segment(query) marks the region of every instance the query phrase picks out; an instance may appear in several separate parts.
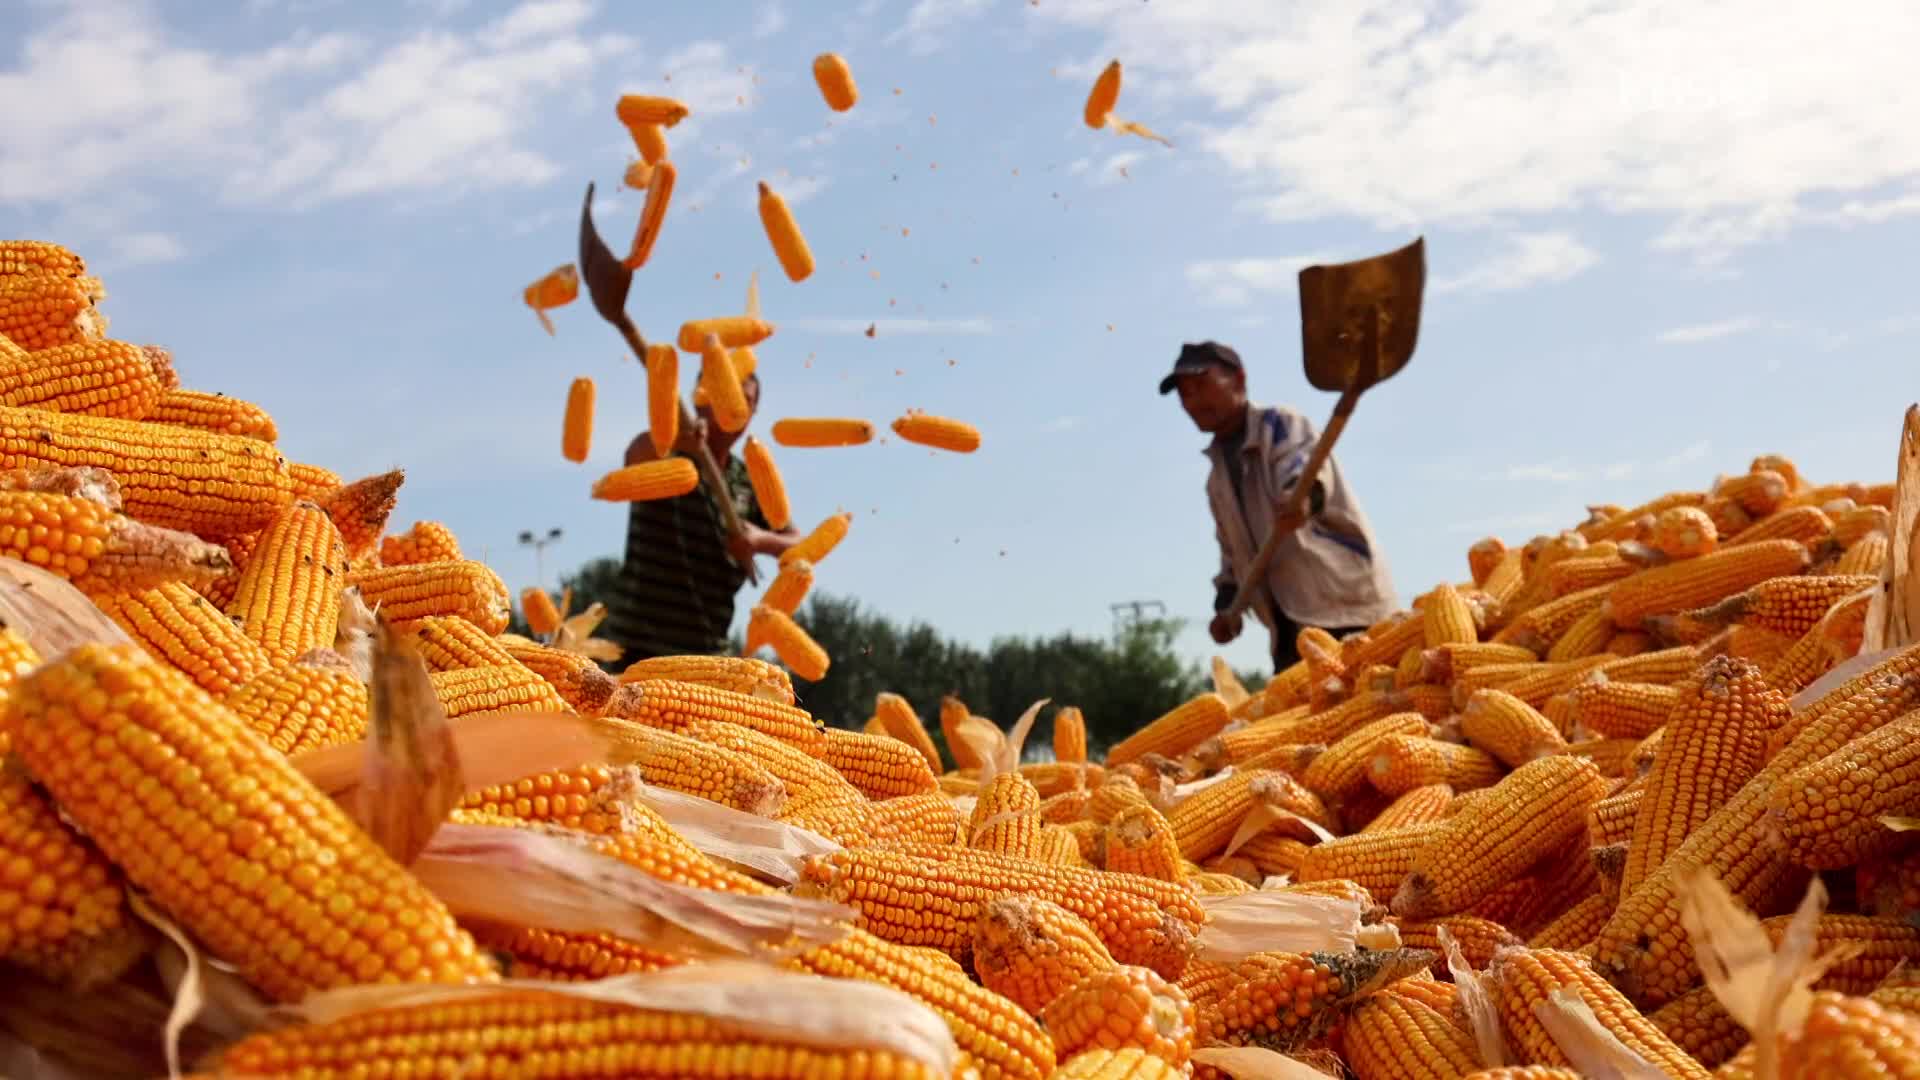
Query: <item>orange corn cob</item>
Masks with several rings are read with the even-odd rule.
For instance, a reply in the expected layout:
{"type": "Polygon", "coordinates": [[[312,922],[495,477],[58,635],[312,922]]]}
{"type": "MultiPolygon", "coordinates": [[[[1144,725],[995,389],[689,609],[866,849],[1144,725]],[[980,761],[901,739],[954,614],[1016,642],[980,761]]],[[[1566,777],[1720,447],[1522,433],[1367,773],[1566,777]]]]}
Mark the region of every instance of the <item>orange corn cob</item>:
{"type": "Polygon", "coordinates": [[[1426,918],[1461,911],[1565,844],[1584,828],[1588,807],[1605,795],[1605,783],[1592,763],[1572,756],[1552,756],[1524,765],[1496,784],[1487,798],[1443,823],[1420,850],[1392,905],[1396,914],[1412,918],[1426,918]]]}
{"type": "Polygon", "coordinates": [[[1792,489],[1782,474],[1766,469],[1759,469],[1746,474],[1728,477],[1714,487],[1713,497],[1733,500],[1747,513],[1757,518],[1771,514],[1780,507],[1792,489]]]}
{"type": "Polygon", "coordinates": [[[1375,789],[1388,796],[1400,796],[1422,786],[1445,784],[1460,792],[1494,784],[1501,776],[1500,764],[1485,752],[1469,747],[1416,736],[1393,735],[1378,741],[1367,768],[1368,779],[1375,789]]]}
{"type": "Polygon", "coordinates": [[[924,725],[905,698],[889,692],[882,692],[876,695],[875,716],[880,720],[888,735],[914,748],[926,761],[931,771],[938,773],[942,767],[938,753],[924,725]]]}
{"type": "Polygon", "coordinates": [[[1450,585],[1443,584],[1428,595],[1423,609],[1422,628],[1423,642],[1426,647],[1433,648],[1448,644],[1464,644],[1477,642],[1479,637],[1472,610],[1463,597],[1450,585]]]}
{"type": "Polygon", "coordinates": [[[1903,836],[1881,823],[1886,816],[1910,816],[1920,809],[1914,781],[1920,770],[1920,714],[1909,714],[1794,772],[1770,794],[1769,828],[1780,836],[1795,863],[1813,869],[1841,869],[1887,855],[1904,847],[1903,836]]]}
{"type": "Polygon", "coordinates": [[[361,741],[366,736],[370,706],[368,687],[342,657],[322,649],[292,662],[278,663],[225,696],[222,703],[276,750],[287,756],[322,747],[361,741]]]}
{"type": "Polygon", "coordinates": [[[95,602],[154,657],[173,665],[211,695],[223,696],[267,670],[269,658],[264,649],[243,634],[233,621],[187,585],[175,582],[140,591],[117,592],[96,597],[95,602]]]}
{"type": "Polygon", "coordinates": [[[891,426],[896,435],[908,442],[958,453],[970,453],[978,449],[982,438],[975,427],[959,420],[915,412],[911,412],[893,421],[891,426]]]}
{"type": "Polygon", "coordinates": [[[431,672],[514,663],[514,658],[503,643],[466,620],[456,616],[434,616],[418,620],[414,628],[414,642],[431,672]]]}
{"type": "Polygon", "coordinates": [[[805,239],[784,199],[762,180],[759,184],[758,213],[770,244],[790,282],[800,282],[808,278],[814,270],[814,260],[805,239]]]}
{"type": "Polygon", "coordinates": [[[902,842],[912,844],[952,844],[960,837],[963,827],[958,811],[951,798],[940,791],[920,795],[904,796],[870,802],[867,807],[866,828],[876,843],[902,842]]]}
{"type": "Polygon", "coordinates": [[[1087,759],[1087,746],[1085,722],[1081,710],[1074,706],[1064,706],[1055,712],[1052,723],[1052,743],[1056,760],[1067,763],[1084,763],[1087,759]]]}
{"type": "Polygon", "coordinates": [[[1177,837],[1168,821],[1148,803],[1142,802],[1120,810],[1106,826],[1103,865],[1107,870],[1175,882],[1185,881],[1186,873],[1177,837]]]}
{"type": "Polygon", "coordinates": [[[853,76],[845,59],[833,52],[819,54],[812,63],[812,71],[816,84],[829,107],[837,112],[845,112],[852,108],[858,100],[858,92],[853,76]]]}
{"type": "Polygon", "coordinates": [[[780,610],[763,604],[754,606],[751,613],[749,635],[768,644],[795,676],[810,681],[818,681],[826,676],[831,660],[826,652],[791,616],[780,610]]]}
{"type": "Polygon", "coordinates": [[[1793,540],[1766,540],[1721,550],[1700,557],[1643,571],[1612,586],[1606,601],[1611,616],[1622,629],[1633,629],[1647,616],[1687,610],[1715,603],[1769,578],[1801,573],[1811,561],[1805,546],[1793,540]]]}
{"type": "Polygon", "coordinates": [[[1064,1059],[1092,1050],[1109,1052],[1135,1048],[1177,1069],[1187,1066],[1198,1027],[1194,1007],[1184,992],[1148,969],[1137,967],[1111,967],[1089,973],[1054,998],[1040,1014],[1054,1040],[1057,1055],[1064,1059]]]}
{"type": "Polygon", "coordinates": [[[622,124],[630,128],[640,125],[674,126],[690,113],[686,105],[674,99],[664,97],[628,94],[621,97],[616,104],[616,115],[622,124]]]}
{"type": "Polygon", "coordinates": [[[842,511],[825,519],[812,531],[780,556],[779,564],[783,567],[804,559],[817,566],[847,535],[852,518],[850,513],[842,511]]]}
{"type": "Polygon", "coordinates": [[[1782,509],[1757,520],[1746,528],[1732,535],[1725,543],[1729,547],[1769,539],[1790,539],[1809,544],[1827,539],[1832,533],[1832,521],[1819,508],[1809,506],[1782,509]]]}
{"type": "Polygon", "coordinates": [[[510,656],[546,681],[574,711],[590,715],[602,712],[615,690],[618,683],[589,658],[581,654],[541,645],[512,643],[505,647],[510,656]]]}
{"type": "Polygon", "coordinates": [[[822,737],[822,726],[804,711],[779,700],[689,680],[648,677],[630,681],[631,669],[608,706],[607,715],[636,721],[684,733],[694,723],[716,721],[743,726],[755,732],[807,751],[822,737]]]}
{"type": "Polygon", "coordinates": [[[1430,951],[1435,955],[1434,975],[1444,975],[1447,971],[1445,950],[1440,946],[1439,931],[1444,929],[1461,947],[1464,958],[1477,970],[1484,970],[1491,962],[1496,951],[1501,948],[1524,945],[1523,940],[1497,922],[1470,915],[1452,915],[1428,920],[1411,920],[1392,916],[1386,921],[1398,929],[1402,946],[1430,951]]]}
{"type": "Polygon", "coordinates": [[[981,904],[973,932],[973,964],[983,986],[1007,998],[1036,1017],[1055,999],[1092,974],[1113,970],[1116,965],[1094,930],[1077,916],[1053,903],[1029,896],[1003,896],[981,904]]]}
{"type": "Polygon", "coordinates": [[[558,630],[562,621],[559,610],[549,592],[539,586],[530,586],[522,590],[520,598],[522,615],[532,633],[544,637],[558,630]]]}
{"type": "Polygon", "coordinates": [[[145,352],[138,345],[93,338],[47,347],[12,361],[0,356],[0,405],[137,420],[148,419],[166,393],[145,352]]]}
{"type": "Polygon", "coordinates": [[[1202,740],[1217,733],[1229,720],[1227,704],[1218,694],[1204,693],[1174,708],[1109,749],[1105,761],[1108,767],[1137,760],[1148,753],[1161,753],[1171,756],[1178,755],[1202,740]]]}
{"type": "Polygon", "coordinates": [[[111,647],[85,644],[19,681],[8,723],[15,753],[100,849],[216,955],[235,964],[248,981],[278,1000],[296,999],[311,990],[380,980],[468,982],[493,978],[495,973],[436,898],[368,840],[339,809],[204,692],[131,646],[111,647]],[[211,842],[190,844],[125,811],[135,797],[147,805],[165,805],[211,842]],[[311,851],[280,876],[268,876],[280,852],[311,851]],[[143,795],[128,785],[135,775],[145,776],[143,795]],[[70,746],[91,745],[84,758],[71,754],[70,746]],[[396,924],[385,911],[413,913],[396,924]]]}
{"type": "Polygon", "coordinates": [[[345,482],[338,474],[319,466],[303,463],[289,463],[286,468],[292,486],[293,498],[312,501],[340,487],[345,482]]]}
{"type": "Polygon", "coordinates": [[[1415,788],[1394,798],[1381,812],[1373,816],[1361,832],[1375,833],[1406,825],[1421,824],[1441,820],[1450,815],[1455,792],[1448,784],[1440,783],[1415,788]]]}
{"type": "Polygon", "coordinates": [[[277,440],[277,425],[263,408],[253,403],[221,394],[175,388],[164,391],[144,418],[153,422],[272,442],[277,440]]]}
{"type": "Polygon", "coordinates": [[[1566,950],[1576,950],[1592,942],[1612,913],[1613,904],[1603,896],[1596,894],[1582,899],[1533,936],[1528,943],[1532,948],[1566,950]]]}
{"type": "Polygon", "coordinates": [[[0,278],[38,274],[42,273],[75,278],[84,277],[86,273],[84,262],[80,257],[61,245],[45,241],[7,240],[0,242],[0,278]]]}
{"type": "Polygon", "coordinates": [[[1588,812],[1588,836],[1590,845],[1597,847],[1630,841],[1645,789],[1644,780],[1634,780],[1612,794],[1594,803],[1588,812]]]}
{"type": "Polygon", "coordinates": [[[0,277],[0,331],[17,345],[31,353],[100,338],[105,329],[82,280],[51,274],[28,274],[0,277]]]}
{"type": "Polygon", "coordinates": [[[395,505],[398,490],[404,481],[404,473],[398,469],[345,484],[315,500],[334,522],[346,547],[349,559],[357,566],[371,563],[387,521],[395,505]]]}
{"type": "Polygon", "coordinates": [[[672,457],[618,468],[606,474],[594,483],[590,493],[592,498],[615,502],[629,502],[676,498],[692,493],[700,484],[698,470],[689,458],[672,457]]]}
{"type": "Polygon", "coordinates": [[[1569,718],[1603,737],[1643,738],[1664,724],[1679,701],[1681,691],[1674,687],[1604,679],[1579,685],[1568,692],[1569,718]]]}
{"type": "Polygon", "coordinates": [[[776,530],[784,529],[790,524],[791,515],[783,482],[779,471],[766,445],[750,435],[746,438],[743,452],[755,498],[770,527],[776,530]]]}
{"type": "MultiPolygon", "coordinates": [[[[636,661],[621,672],[620,681],[624,683],[666,680],[693,684],[766,699],[790,707],[794,701],[792,685],[786,673],[770,662],[746,657],[668,656],[636,661]]],[[[809,742],[813,736],[798,736],[809,742]]]]}
{"type": "Polygon", "coordinates": [[[1425,736],[1429,731],[1429,724],[1418,712],[1404,712],[1392,714],[1364,725],[1330,745],[1309,764],[1300,777],[1302,783],[1324,799],[1340,803],[1368,787],[1367,773],[1374,751],[1382,739],[1392,735],[1425,736]]]}
{"type": "Polygon", "coordinates": [[[564,413],[562,437],[561,441],[563,457],[572,462],[581,463],[587,459],[590,451],[594,417],[595,387],[593,379],[579,376],[570,383],[564,413]]]}
{"type": "Polygon", "coordinates": [[[816,755],[839,772],[871,799],[881,799],[937,791],[937,782],[924,757],[910,745],[885,736],[859,734],[829,727],[814,748],[816,755]]]}
{"type": "Polygon", "coordinates": [[[504,632],[509,622],[510,606],[509,594],[498,576],[483,563],[461,560],[367,569],[348,574],[346,584],[359,588],[365,603],[402,632],[410,630],[415,621],[430,616],[460,616],[490,635],[504,632]]]}
{"type": "Polygon", "coordinates": [[[678,354],[672,345],[656,343],[647,346],[645,358],[650,443],[657,458],[667,459],[677,441],[680,403],[678,354]]]}
{"type": "Polygon", "coordinates": [[[721,344],[717,335],[708,334],[701,351],[702,360],[697,385],[703,391],[716,423],[722,430],[730,433],[743,430],[751,415],[742,380],[727,349],[721,344]]]}
{"type": "Polygon", "coordinates": [[[1298,869],[1296,880],[1302,883],[1342,880],[1354,882],[1365,888],[1377,903],[1385,903],[1392,898],[1412,869],[1416,858],[1427,841],[1438,834],[1445,822],[1435,822],[1390,828],[1343,837],[1312,846],[1298,869]]]}
{"type": "Polygon", "coordinates": [[[554,931],[532,927],[507,927],[488,923],[472,928],[477,944],[502,956],[507,978],[565,982],[596,980],[618,975],[660,970],[685,964],[687,957],[607,934],[554,931]]]}
{"type": "Polygon", "coordinates": [[[1681,688],[1680,699],[1664,729],[1660,749],[1644,785],[1622,881],[1622,892],[1631,893],[1696,828],[1723,806],[1762,766],[1768,733],[1782,724],[1790,712],[1785,698],[1765,684],[1757,667],[1728,657],[1715,657],[1681,688]]]}
{"type": "Polygon", "coordinates": [[[1604,1028],[1634,1052],[1668,1076],[1690,1080],[1708,1080],[1709,1073],[1589,967],[1584,959],[1573,953],[1542,949],[1514,949],[1504,951],[1495,958],[1492,975],[1499,988],[1498,999],[1501,1016],[1513,1046],[1522,1056],[1537,1063],[1561,1066],[1572,1064],[1535,1015],[1534,1006],[1559,988],[1575,988],[1604,1028]]]}
{"type": "Polygon", "coordinates": [[[1039,818],[1040,796],[1030,783],[1018,773],[999,773],[980,789],[967,829],[968,845],[976,849],[1035,859],[1038,834],[1041,824],[1039,818]]]}
{"type": "Polygon", "coordinates": [[[1870,533],[1877,531],[1892,534],[1891,516],[1886,509],[1875,506],[1865,506],[1834,514],[1832,539],[1844,548],[1850,548],[1870,533]]]}
{"type": "Polygon", "coordinates": [[[596,731],[609,738],[616,748],[614,759],[639,768],[641,779],[648,784],[689,794],[755,815],[768,816],[780,813],[788,799],[786,784],[751,758],[674,732],[641,724],[603,718],[596,725],[596,731]]]}
{"type": "Polygon", "coordinates": [[[1511,694],[1496,688],[1476,691],[1469,700],[1461,719],[1461,731],[1472,745],[1488,753],[1509,767],[1517,767],[1542,756],[1565,752],[1567,744],[1551,721],[1525,702],[1511,694]]]}
{"type": "Polygon", "coordinates": [[[1544,657],[1549,662],[1559,662],[1587,657],[1605,651],[1616,632],[1611,620],[1602,608],[1596,608],[1583,615],[1553,642],[1544,657]]]}
{"type": "Polygon", "coordinates": [[[656,125],[643,125],[634,129],[636,145],[652,168],[645,198],[630,251],[622,261],[627,270],[639,269],[645,265],[657,240],[670,204],[677,177],[677,167],[664,157],[664,136],[656,125]],[[643,131],[656,133],[659,145],[657,149],[649,144],[652,140],[641,137],[643,131]]]}
{"type": "Polygon", "coordinates": [[[801,448],[839,447],[865,444],[874,437],[873,423],[865,420],[834,418],[783,418],[773,422],[772,431],[773,440],[783,446],[801,448]]]}
{"type": "Polygon", "coordinates": [[[1434,959],[1431,952],[1414,948],[1350,953],[1260,953],[1243,960],[1236,970],[1242,981],[1220,996],[1213,1008],[1201,1010],[1197,1045],[1256,1045],[1282,1053],[1303,1049],[1324,1037],[1339,1018],[1338,1007],[1407,976],[1423,972],[1434,959]]]}
{"type": "Polygon", "coordinates": [[[510,710],[559,713],[568,711],[567,704],[544,679],[517,662],[512,664],[460,669],[430,674],[429,678],[449,720],[510,710]]]}
{"type": "Polygon", "coordinates": [[[1710,607],[1687,613],[1689,617],[1716,626],[1733,622],[1774,631],[1795,638],[1811,629],[1838,603],[1848,597],[1877,586],[1878,576],[1829,574],[1781,576],[1763,581],[1710,607]]]}
{"type": "Polygon", "coordinates": [[[338,530],[328,514],[315,504],[302,502],[288,509],[266,528],[240,577],[229,611],[246,635],[275,660],[289,660],[312,649],[330,646],[335,638],[341,591],[348,580],[347,552],[338,530]]]}
{"type": "Polygon", "coordinates": [[[708,319],[691,320],[682,324],[678,332],[677,345],[682,352],[699,354],[703,350],[707,336],[711,334],[718,337],[725,348],[732,349],[758,345],[773,334],[774,326],[754,316],[722,316],[708,319]]]}

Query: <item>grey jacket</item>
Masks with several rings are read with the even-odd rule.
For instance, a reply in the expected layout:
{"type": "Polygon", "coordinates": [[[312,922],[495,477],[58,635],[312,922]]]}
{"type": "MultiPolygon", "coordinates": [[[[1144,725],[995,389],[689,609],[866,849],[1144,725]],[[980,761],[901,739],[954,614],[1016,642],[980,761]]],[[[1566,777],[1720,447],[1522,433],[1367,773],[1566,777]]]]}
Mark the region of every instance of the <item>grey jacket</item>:
{"type": "MultiPolygon", "coordinates": [[[[1329,628],[1368,626],[1397,609],[1390,572],[1365,516],[1338,465],[1337,456],[1330,456],[1318,477],[1326,495],[1322,511],[1281,542],[1268,574],[1269,598],[1296,625],[1329,628]]],[[[1222,556],[1215,587],[1222,592],[1234,588],[1269,534],[1274,513],[1287,501],[1313,448],[1318,430],[1304,415],[1283,406],[1248,405],[1247,434],[1241,448],[1243,500],[1237,501],[1219,446],[1210,444],[1205,452],[1212,466],[1206,486],[1222,556]]],[[[1252,608],[1271,631],[1267,605],[1256,601],[1252,608]]]]}

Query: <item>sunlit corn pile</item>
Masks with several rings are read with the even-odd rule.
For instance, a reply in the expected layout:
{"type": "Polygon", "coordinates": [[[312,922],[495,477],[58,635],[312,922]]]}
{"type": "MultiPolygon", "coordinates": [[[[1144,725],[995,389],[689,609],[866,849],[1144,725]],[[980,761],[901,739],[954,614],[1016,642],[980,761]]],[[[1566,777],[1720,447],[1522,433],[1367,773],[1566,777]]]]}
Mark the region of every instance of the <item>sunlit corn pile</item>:
{"type": "MultiPolygon", "coordinates": [[[[278,454],[273,420],[258,405],[182,388],[166,350],[111,340],[80,258],[50,243],[0,242],[0,537],[4,719],[0,723],[0,1061],[58,1060],[72,1076],[196,1075],[266,1077],[1473,1077],[1920,1076],[1920,865],[1905,837],[1920,812],[1920,645],[1864,657],[1871,603],[1912,528],[1895,528],[1893,484],[1810,484],[1783,458],[1511,547],[1490,538],[1466,552],[1466,578],[1421,593],[1410,609],[1343,641],[1305,630],[1298,663],[1250,692],[1216,661],[1214,688],[1090,758],[1085,720],[1071,704],[1000,727],[953,699],[918,704],[879,694],[871,718],[814,717],[796,706],[790,677],[817,678],[827,661],[788,617],[806,582],[784,572],[758,606],[748,637],[783,657],[673,657],[603,672],[592,625],[529,593],[530,638],[509,634],[509,590],[441,524],[393,525],[399,472],[352,481],[278,454]]],[[[686,475],[605,480],[619,498],[693,489],[686,475]]],[[[564,450],[584,460],[585,389],[570,391],[564,450]]],[[[852,105],[851,76],[822,58],[823,94],[852,105]]],[[[839,516],[810,542],[817,559],[846,531],[839,516]]],[[[828,425],[798,429],[817,446],[853,437],[828,425]]]]}

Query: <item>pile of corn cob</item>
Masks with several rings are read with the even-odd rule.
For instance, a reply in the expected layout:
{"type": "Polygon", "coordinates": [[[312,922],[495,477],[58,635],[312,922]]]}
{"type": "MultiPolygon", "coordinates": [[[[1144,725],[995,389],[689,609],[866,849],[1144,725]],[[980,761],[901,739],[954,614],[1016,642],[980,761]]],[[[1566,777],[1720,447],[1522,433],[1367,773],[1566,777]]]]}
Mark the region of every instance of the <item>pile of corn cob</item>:
{"type": "Polygon", "coordinates": [[[142,1075],[165,1069],[167,998],[193,979],[210,1002],[178,1043],[188,1069],[247,1076],[1129,1077],[1343,1075],[1362,1078],[1916,1075],[1920,987],[1900,963],[1920,953],[1920,862],[1885,819],[1920,813],[1920,647],[1856,659],[1892,541],[1892,486],[1809,486],[1784,459],[1632,509],[1601,507],[1580,527],[1513,548],[1485,540],[1467,553],[1471,581],[1438,586],[1404,612],[1342,642],[1307,629],[1299,663],[1250,694],[1218,663],[1214,687],[1090,761],[1079,711],[1052,714],[1052,761],[1018,764],[1037,708],[1007,732],[949,698],[939,710],[949,764],[908,702],[883,693],[862,732],[830,727],[796,707],[786,670],[747,656],[647,659],[612,677],[574,648],[507,634],[507,589],[433,522],[388,534],[399,473],[354,482],[281,458],[264,409],[178,387],[166,352],[106,339],[80,259],[49,243],[0,242],[0,538],[4,708],[0,720],[0,1070],[29,1047],[78,1075],[142,1075]],[[1764,1007],[1728,990],[1723,964],[1699,961],[1701,876],[1758,918],[1746,944],[1827,953],[1812,992],[1764,1007]],[[461,763],[431,767],[425,789],[456,780],[444,803],[415,800],[454,842],[399,843],[321,765],[366,756],[368,788],[442,717],[461,763]],[[19,563],[65,580],[104,629],[74,648],[54,648],[19,563]],[[418,671],[432,704],[423,726],[394,720],[393,666],[418,671]],[[1835,899],[1795,925],[1786,916],[1818,873],[1835,899]],[[533,877],[554,890],[511,906],[533,877]],[[715,926],[745,935],[721,950],[715,926]]]}

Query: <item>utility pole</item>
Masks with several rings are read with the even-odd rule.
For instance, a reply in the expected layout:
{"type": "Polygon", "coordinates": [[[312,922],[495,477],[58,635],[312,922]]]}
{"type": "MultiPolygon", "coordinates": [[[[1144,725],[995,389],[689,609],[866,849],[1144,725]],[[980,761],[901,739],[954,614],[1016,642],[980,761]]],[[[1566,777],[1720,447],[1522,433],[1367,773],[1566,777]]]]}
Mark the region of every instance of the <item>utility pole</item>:
{"type": "Polygon", "coordinates": [[[532,531],[521,531],[518,538],[519,545],[533,548],[536,559],[537,584],[542,590],[546,589],[544,570],[544,552],[545,548],[559,541],[563,535],[563,530],[557,526],[548,530],[544,537],[538,537],[532,531]]]}
{"type": "Polygon", "coordinates": [[[1115,634],[1121,634],[1143,621],[1148,611],[1154,612],[1157,617],[1164,617],[1166,609],[1162,602],[1153,600],[1114,603],[1110,605],[1115,621],[1115,634]]]}

